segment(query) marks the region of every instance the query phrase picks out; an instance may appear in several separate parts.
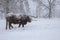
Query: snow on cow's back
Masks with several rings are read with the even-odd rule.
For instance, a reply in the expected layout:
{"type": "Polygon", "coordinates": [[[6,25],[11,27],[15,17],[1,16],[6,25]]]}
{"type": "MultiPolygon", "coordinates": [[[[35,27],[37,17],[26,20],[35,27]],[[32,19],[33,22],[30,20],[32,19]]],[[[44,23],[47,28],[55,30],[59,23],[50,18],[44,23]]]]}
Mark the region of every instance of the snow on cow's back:
{"type": "Polygon", "coordinates": [[[14,15],[15,16],[17,17],[15,18],[21,18],[22,15],[23,17],[22,13],[10,13],[6,14],[6,17],[9,17],[14,15]]]}

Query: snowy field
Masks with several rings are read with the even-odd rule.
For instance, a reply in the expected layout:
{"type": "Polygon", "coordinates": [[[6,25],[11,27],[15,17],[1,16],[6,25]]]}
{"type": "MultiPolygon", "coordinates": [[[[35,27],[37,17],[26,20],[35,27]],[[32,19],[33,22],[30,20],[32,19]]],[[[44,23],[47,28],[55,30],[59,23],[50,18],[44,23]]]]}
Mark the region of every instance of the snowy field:
{"type": "Polygon", "coordinates": [[[27,26],[26,24],[24,28],[20,27],[20,28],[17,27],[18,25],[13,24],[14,28],[11,30],[5,30],[5,25],[6,27],[5,22],[6,24],[5,20],[0,20],[0,40],[60,40],[60,19],[59,18],[55,19],[57,18],[53,19],[35,19],[30,23],[27,24],[27,26]]]}

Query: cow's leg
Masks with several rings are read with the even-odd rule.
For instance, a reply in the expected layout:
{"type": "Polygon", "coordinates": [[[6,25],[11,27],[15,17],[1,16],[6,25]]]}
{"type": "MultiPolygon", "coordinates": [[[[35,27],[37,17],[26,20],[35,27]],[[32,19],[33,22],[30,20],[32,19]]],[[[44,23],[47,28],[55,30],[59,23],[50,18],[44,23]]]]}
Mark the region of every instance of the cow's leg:
{"type": "Polygon", "coordinates": [[[22,27],[24,27],[24,24],[22,24],[22,27]]]}
{"type": "Polygon", "coordinates": [[[10,26],[13,28],[13,26],[11,24],[10,26]]]}
{"type": "Polygon", "coordinates": [[[10,30],[10,25],[11,25],[9,22],[9,28],[10,30]]]}
{"type": "Polygon", "coordinates": [[[8,22],[6,20],[6,31],[7,29],[8,22]]]}
{"type": "Polygon", "coordinates": [[[9,23],[9,29],[11,29],[11,23],[9,23]]]}
{"type": "Polygon", "coordinates": [[[12,26],[13,29],[13,27],[11,24],[13,23],[9,23],[9,28],[10,30],[12,26]]]}
{"type": "Polygon", "coordinates": [[[21,25],[21,24],[20,22],[18,27],[22,26],[21,25]]]}

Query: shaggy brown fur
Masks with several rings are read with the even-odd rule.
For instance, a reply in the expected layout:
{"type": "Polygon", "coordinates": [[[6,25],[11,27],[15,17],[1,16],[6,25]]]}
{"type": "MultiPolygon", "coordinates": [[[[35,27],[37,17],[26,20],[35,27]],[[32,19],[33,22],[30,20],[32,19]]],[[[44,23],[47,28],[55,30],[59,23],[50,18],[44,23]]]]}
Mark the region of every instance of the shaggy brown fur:
{"type": "Polygon", "coordinates": [[[7,25],[9,25],[9,29],[11,29],[11,27],[13,28],[12,24],[11,26],[12,23],[15,24],[19,24],[19,28],[21,24],[23,28],[26,23],[27,25],[27,22],[31,22],[31,18],[29,16],[25,15],[21,16],[20,14],[20,18],[18,18],[14,15],[13,15],[11,16],[6,17],[6,28],[6,30],[8,26],[7,25]]]}

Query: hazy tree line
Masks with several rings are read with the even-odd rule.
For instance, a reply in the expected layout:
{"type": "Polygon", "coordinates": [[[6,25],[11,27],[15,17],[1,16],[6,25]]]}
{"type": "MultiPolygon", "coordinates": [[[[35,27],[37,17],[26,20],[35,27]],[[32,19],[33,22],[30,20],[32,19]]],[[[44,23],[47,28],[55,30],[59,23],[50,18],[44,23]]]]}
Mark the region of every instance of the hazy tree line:
{"type": "Polygon", "coordinates": [[[56,0],[46,0],[47,3],[43,3],[46,1],[42,0],[44,1],[40,0],[32,0],[38,3],[36,10],[37,16],[40,17],[38,16],[39,14],[41,18],[41,12],[42,14],[45,10],[46,12],[44,13],[48,13],[46,14],[42,17],[47,17],[51,18],[54,10],[56,9],[54,9],[56,0]],[[42,13],[41,11],[42,9],[42,13]],[[38,12],[38,13],[37,14],[37,12],[38,12]]]}
{"type": "MultiPolygon", "coordinates": [[[[29,15],[31,12],[29,5],[30,5],[28,1],[30,1],[28,0],[0,0],[0,19],[4,18],[6,15],[7,14],[11,12],[16,13],[24,14],[29,15]]],[[[59,1],[55,0],[30,0],[31,1],[34,3],[34,2],[37,3],[35,12],[37,13],[35,14],[36,13],[32,14],[37,16],[34,17],[41,18],[50,18],[55,17],[57,13],[56,11],[56,7],[58,9],[56,6],[59,1]]],[[[57,16],[60,15],[58,11],[58,15],[57,16]]],[[[34,5],[33,4],[33,6],[34,6],[34,5]]],[[[59,16],[59,17],[60,17],[60,16],[59,16]]]]}

